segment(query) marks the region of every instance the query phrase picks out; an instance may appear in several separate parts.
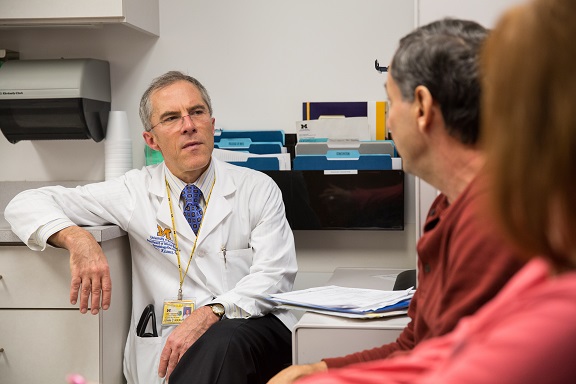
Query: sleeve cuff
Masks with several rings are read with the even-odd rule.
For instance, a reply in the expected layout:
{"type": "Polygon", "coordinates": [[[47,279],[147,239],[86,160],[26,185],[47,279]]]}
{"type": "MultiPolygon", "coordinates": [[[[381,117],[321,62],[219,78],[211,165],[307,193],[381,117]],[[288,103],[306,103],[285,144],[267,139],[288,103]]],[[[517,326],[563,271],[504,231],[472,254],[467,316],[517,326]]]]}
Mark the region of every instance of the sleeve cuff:
{"type": "Polygon", "coordinates": [[[30,242],[37,245],[43,250],[46,248],[47,244],[48,238],[54,234],[65,228],[76,225],[76,224],[71,221],[67,219],[55,219],[41,226],[36,232],[32,234],[30,238],[30,242]]]}
{"type": "Polygon", "coordinates": [[[222,300],[214,299],[210,304],[212,304],[219,303],[223,305],[225,309],[225,313],[224,317],[227,318],[231,319],[236,318],[248,318],[252,315],[242,309],[236,305],[232,303],[226,302],[222,300]]]}

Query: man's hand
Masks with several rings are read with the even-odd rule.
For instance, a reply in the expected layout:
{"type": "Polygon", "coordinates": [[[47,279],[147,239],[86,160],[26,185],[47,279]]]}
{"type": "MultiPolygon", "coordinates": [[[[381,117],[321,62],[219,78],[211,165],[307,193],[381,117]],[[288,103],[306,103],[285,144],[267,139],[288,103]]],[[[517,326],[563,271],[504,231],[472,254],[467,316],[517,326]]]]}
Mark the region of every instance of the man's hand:
{"type": "Polygon", "coordinates": [[[220,320],[212,311],[209,307],[204,306],[197,309],[179,325],[173,331],[168,338],[160,357],[160,364],[158,370],[159,377],[165,377],[169,379],[170,375],[184,353],[189,349],[191,345],[199,339],[212,325],[220,320]]]}
{"type": "Polygon", "coordinates": [[[80,312],[84,314],[87,312],[89,300],[92,315],[98,314],[100,307],[104,310],[109,308],[111,300],[111,289],[112,287],[108,263],[106,258],[100,246],[89,232],[77,226],[71,226],[60,231],[52,235],[48,240],[50,244],[67,249],[70,253],[71,286],[70,289],[70,303],[75,305],[80,294],[80,312]]]}
{"type": "Polygon", "coordinates": [[[284,369],[273,377],[267,384],[289,384],[293,383],[297,380],[304,377],[317,372],[323,372],[328,370],[326,363],[324,361],[320,361],[320,362],[312,364],[304,365],[293,365],[284,369]]]}

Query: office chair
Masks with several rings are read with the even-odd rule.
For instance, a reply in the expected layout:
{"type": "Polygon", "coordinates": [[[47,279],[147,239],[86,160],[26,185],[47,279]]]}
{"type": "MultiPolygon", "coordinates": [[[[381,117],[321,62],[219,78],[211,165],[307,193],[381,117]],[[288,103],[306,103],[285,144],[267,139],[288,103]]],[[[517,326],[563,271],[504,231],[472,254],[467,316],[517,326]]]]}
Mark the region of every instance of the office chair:
{"type": "Polygon", "coordinates": [[[411,269],[402,272],[397,275],[394,286],[393,285],[393,290],[404,290],[408,289],[412,287],[416,287],[416,279],[417,281],[416,273],[416,269],[411,269]]]}

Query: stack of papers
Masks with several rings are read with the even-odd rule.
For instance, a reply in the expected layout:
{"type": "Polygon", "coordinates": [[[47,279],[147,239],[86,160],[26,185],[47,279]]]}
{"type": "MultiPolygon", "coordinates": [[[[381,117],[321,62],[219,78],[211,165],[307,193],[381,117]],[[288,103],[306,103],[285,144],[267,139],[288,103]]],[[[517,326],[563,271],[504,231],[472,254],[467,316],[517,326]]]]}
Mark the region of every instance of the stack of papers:
{"type": "Polygon", "coordinates": [[[371,318],[395,316],[405,314],[415,290],[411,289],[399,291],[387,291],[371,289],[353,288],[331,285],[271,295],[269,299],[279,304],[282,308],[302,310],[350,318],[371,318]]]}
{"type": "Polygon", "coordinates": [[[304,102],[303,107],[302,120],[320,120],[328,118],[343,117],[347,118],[358,117],[366,117],[369,125],[370,136],[372,140],[383,140],[387,137],[386,122],[386,113],[387,105],[386,101],[374,101],[352,102],[349,101],[345,102],[304,102]]]}
{"type": "Polygon", "coordinates": [[[296,130],[298,142],[307,142],[350,141],[354,142],[370,140],[370,130],[367,117],[352,117],[348,118],[333,118],[313,120],[296,121],[296,130]]]}

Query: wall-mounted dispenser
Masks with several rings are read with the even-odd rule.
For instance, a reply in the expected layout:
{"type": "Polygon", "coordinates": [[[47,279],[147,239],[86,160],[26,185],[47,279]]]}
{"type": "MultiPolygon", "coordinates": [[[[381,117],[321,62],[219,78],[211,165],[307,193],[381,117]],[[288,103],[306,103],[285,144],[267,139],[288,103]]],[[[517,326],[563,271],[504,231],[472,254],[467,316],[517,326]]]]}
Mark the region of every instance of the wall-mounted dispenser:
{"type": "Polygon", "coordinates": [[[57,59],[53,60],[9,60],[0,67],[0,128],[8,141],[15,143],[21,140],[93,139],[99,143],[105,136],[108,117],[111,105],[110,75],[109,62],[95,59],[57,59]]]}

